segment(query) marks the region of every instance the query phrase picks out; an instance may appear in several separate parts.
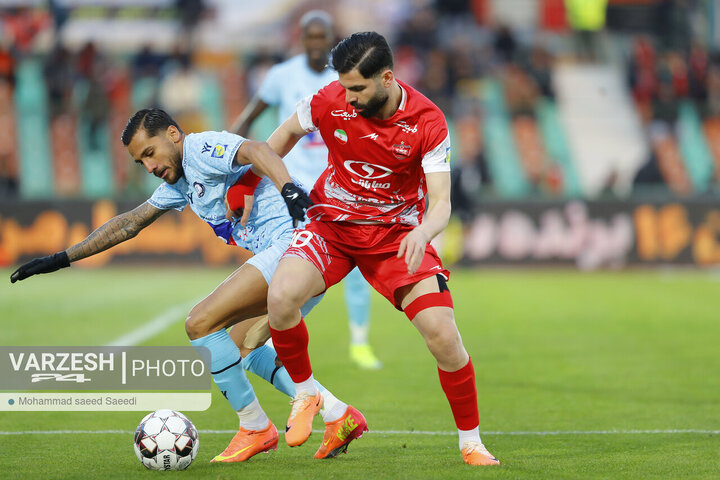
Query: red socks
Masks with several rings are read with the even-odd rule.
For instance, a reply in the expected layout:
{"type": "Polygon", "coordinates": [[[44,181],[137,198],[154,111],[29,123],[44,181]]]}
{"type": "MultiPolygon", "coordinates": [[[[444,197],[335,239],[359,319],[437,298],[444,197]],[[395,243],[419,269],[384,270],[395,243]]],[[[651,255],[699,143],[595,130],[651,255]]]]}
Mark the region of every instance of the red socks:
{"type": "Polygon", "coordinates": [[[477,394],[474,369],[470,359],[465,366],[454,372],[448,372],[438,368],[440,382],[448,400],[454,417],[457,428],[461,430],[470,430],[479,426],[479,417],[477,401],[477,394]]]}
{"type": "Polygon", "coordinates": [[[274,348],[279,358],[285,367],[293,382],[298,383],[302,382],[308,379],[312,374],[308,351],[309,335],[303,319],[301,319],[300,323],[294,327],[286,330],[276,330],[270,327],[270,331],[274,348]]]}

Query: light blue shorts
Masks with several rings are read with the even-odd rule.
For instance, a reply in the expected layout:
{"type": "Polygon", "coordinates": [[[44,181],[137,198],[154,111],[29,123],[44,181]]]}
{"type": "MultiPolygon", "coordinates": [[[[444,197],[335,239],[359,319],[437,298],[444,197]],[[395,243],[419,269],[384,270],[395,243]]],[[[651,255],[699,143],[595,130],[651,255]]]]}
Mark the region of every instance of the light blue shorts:
{"type": "MultiPolygon", "coordinates": [[[[277,240],[268,248],[256,254],[245,262],[251,264],[260,271],[268,285],[269,285],[273,275],[282,256],[285,252],[290,243],[291,235],[286,238],[281,238],[277,240]]],[[[310,299],[302,306],[301,311],[302,316],[306,317],[309,312],[322,300],[324,293],[310,299]]]]}

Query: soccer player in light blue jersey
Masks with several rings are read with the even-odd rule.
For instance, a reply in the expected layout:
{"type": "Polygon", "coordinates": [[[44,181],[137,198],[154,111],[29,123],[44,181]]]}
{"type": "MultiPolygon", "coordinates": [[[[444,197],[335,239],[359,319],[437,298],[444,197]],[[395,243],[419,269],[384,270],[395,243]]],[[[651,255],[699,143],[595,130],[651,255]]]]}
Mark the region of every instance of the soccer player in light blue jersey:
{"type": "MultiPolygon", "coordinates": [[[[188,206],[226,243],[243,247],[255,254],[210,294],[192,309],[185,322],[186,331],[193,347],[207,347],[212,355],[210,368],[214,381],[239,416],[239,430],[225,451],[212,460],[220,462],[240,462],[258,453],[277,448],[278,432],[261,407],[245,374],[245,369],[257,374],[291,397],[295,396],[295,388],[285,369],[276,365],[276,352],[264,343],[270,336],[265,314],[268,286],[280,258],[290,243],[296,221],[304,221],[304,209],[311,204],[304,192],[293,184],[280,158],[263,142],[251,141],[229,132],[207,132],[185,135],[175,121],[164,111],[156,108],[137,111],[130,119],[121,137],[133,159],[150,173],[164,181],[147,201],[133,210],[114,217],[89,235],[86,239],[61,252],[25,263],[10,276],[13,283],[39,273],[49,273],[68,266],[73,262],[101,252],[133,237],[167,211],[188,206]],[[240,219],[227,220],[225,198],[229,191],[240,192],[240,201],[245,208],[240,219]],[[232,339],[226,330],[234,325],[232,339]],[[251,188],[243,188],[249,180],[251,188]]],[[[323,387],[323,419],[331,429],[351,412],[357,417],[359,412],[339,400],[323,387]]],[[[321,298],[315,297],[302,308],[308,312],[321,298]]]]}
{"type": "MultiPolygon", "coordinates": [[[[240,115],[230,130],[244,137],[248,136],[252,123],[269,106],[277,106],[278,124],[295,113],[297,102],[337,79],[337,73],[327,65],[329,52],[333,42],[332,20],[329,14],[320,10],[311,10],[300,19],[304,52],[270,68],[256,95],[240,115]]],[[[370,317],[370,287],[356,267],[343,281],[351,335],[350,357],[360,368],[379,369],[382,365],[369,344],[368,337],[370,317]]],[[[326,167],[328,151],[318,132],[312,132],[299,140],[295,147],[283,158],[291,176],[308,192],[326,167]]]]}

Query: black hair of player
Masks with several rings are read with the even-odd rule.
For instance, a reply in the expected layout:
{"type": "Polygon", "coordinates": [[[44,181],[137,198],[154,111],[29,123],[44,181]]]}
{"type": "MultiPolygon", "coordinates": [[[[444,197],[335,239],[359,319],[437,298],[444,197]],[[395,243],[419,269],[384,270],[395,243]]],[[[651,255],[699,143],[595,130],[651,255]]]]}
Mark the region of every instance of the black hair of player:
{"type": "Polygon", "coordinates": [[[128,121],[121,135],[122,143],[127,147],[134,136],[140,128],[144,129],[149,137],[153,137],[162,132],[165,132],[170,125],[175,126],[182,134],[182,131],[179,126],[175,121],[168,113],[161,109],[155,108],[143,109],[136,112],[128,121]]]}
{"type": "Polygon", "coordinates": [[[360,32],[353,34],[339,42],[331,51],[332,64],[334,69],[341,74],[347,73],[356,68],[364,78],[371,78],[385,70],[393,68],[393,54],[385,38],[377,32],[360,32]]]}

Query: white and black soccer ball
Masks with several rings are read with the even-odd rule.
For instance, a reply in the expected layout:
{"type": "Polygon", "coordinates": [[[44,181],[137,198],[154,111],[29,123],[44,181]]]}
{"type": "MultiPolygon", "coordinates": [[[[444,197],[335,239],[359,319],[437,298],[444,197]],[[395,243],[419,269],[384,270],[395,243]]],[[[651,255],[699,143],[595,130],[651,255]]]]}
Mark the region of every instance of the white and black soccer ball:
{"type": "Polygon", "coordinates": [[[181,413],[167,409],[162,409],[146,415],[141,421],[136,430],[134,437],[134,448],[137,458],[146,468],[154,470],[184,470],[191,464],[197,454],[199,446],[199,438],[197,430],[190,420],[181,413]]]}

